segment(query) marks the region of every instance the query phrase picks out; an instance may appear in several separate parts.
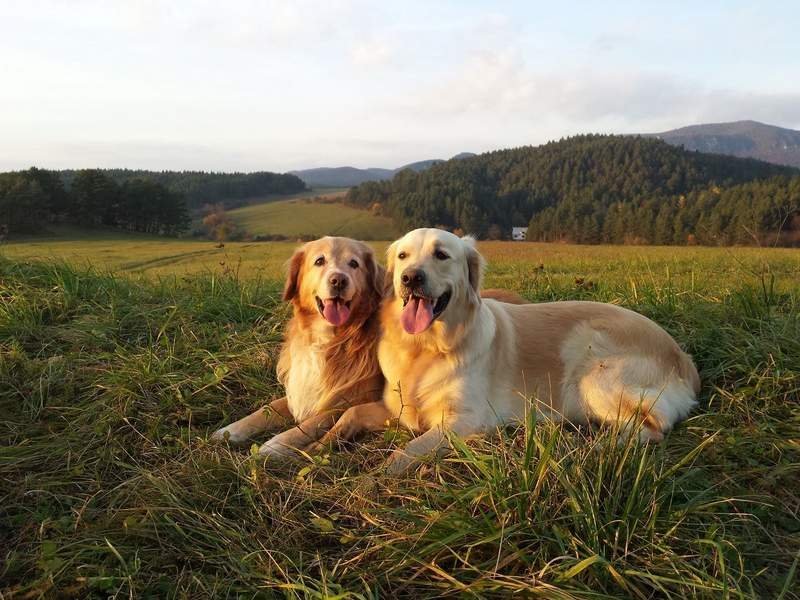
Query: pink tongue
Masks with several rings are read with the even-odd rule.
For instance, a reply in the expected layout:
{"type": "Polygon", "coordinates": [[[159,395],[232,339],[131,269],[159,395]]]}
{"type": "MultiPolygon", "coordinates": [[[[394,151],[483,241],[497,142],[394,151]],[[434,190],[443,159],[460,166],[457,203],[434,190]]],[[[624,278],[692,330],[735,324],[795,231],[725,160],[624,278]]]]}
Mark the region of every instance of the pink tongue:
{"type": "Polygon", "coordinates": [[[433,320],[433,304],[430,300],[411,297],[403,310],[401,316],[401,322],[404,329],[407,333],[414,334],[418,334],[423,332],[430,327],[433,320]]]}
{"type": "Polygon", "coordinates": [[[348,320],[350,313],[350,309],[343,302],[332,299],[328,299],[324,301],[323,316],[328,322],[335,326],[339,326],[343,324],[348,320]]]}

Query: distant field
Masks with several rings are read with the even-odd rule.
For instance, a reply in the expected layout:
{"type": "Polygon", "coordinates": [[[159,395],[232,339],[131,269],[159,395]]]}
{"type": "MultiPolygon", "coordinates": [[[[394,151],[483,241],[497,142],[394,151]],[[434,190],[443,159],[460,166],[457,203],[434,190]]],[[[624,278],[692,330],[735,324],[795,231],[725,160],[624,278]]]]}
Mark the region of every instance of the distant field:
{"type": "MultiPolygon", "coordinates": [[[[574,283],[575,278],[585,278],[584,286],[606,284],[644,285],[671,282],[690,289],[728,289],[748,281],[755,284],[764,274],[782,286],[790,286],[800,280],[800,252],[792,249],[596,246],[502,242],[480,242],[478,246],[489,262],[487,282],[493,285],[530,288],[574,283]]],[[[31,259],[63,260],[79,264],[91,264],[103,270],[136,275],[181,275],[200,272],[229,272],[233,268],[240,276],[279,279],[283,276],[283,265],[298,244],[294,242],[230,242],[220,249],[211,241],[182,240],[101,232],[91,233],[68,231],[59,236],[18,241],[0,246],[0,256],[31,259]]],[[[282,202],[253,208],[263,209],[281,204],[285,217],[311,207],[315,213],[342,210],[331,204],[292,206],[282,202]]],[[[388,243],[370,242],[382,258],[388,243]]],[[[321,229],[318,234],[349,235],[343,232],[321,229]]]]}
{"type": "Polygon", "coordinates": [[[334,197],[346,194],[348,188],[332,187],[316,187],[314,188],[291,194],[274,194],[244,198],[239,201],[245,205],[252,205],[296,199],[322,197],[334,197]]]}
{"type": "Polygon", "coordinates": [[[181,240],[152,237],[101,233],[87,235],[80,238],[70,235],[45,238],[39,237],[0,246],[0,256],[49,261],[65,261],[78,265],[91,265],[100,270],[123,274],[160,276],[173,274],[180,275],[201,272],[223,272],[230,266],[249,276],[279,277],[284,263],[297,244],[292,242],[248,243],[227,243],[224,248],[217,248],[213,241],[181,240]]]}
{"type": "MultiPolygon", "coordinates": [[[[309,236],[336,235],[354,237],[362,239],[390,239],[396,236],[399,232],[392,220],[386,217],[376,216],[365,210],[354,209],[337,202],[315,202],[309,199],[291,199],[256,204],[229,211],[229,216],[250,235],[280,234],[288,237],[295,236],[309,236]]],[[[343,194],[339,192],[328,194],[328,198],[343,194]]]]}

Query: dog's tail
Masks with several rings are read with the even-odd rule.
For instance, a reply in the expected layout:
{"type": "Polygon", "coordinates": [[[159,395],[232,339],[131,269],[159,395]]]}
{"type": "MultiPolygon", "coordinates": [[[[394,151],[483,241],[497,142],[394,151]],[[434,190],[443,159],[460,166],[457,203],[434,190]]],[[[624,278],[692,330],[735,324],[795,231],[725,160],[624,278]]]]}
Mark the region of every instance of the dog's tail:
{"type": "Polygon", "coordinates": [[[660,384],[640,384],[639,381],[654,381],[646,375],[657,372],[661,368],[648,358],[624,358],[624,368],[612,358],[602,361],[583,378],[580,384],[582,400],[589,417],[593,420],[609,424],[617,423],[623,430],[631,432],[641,424],[638,434],[642,441],[661,441],[674,424],[685,418],[696,405],[700,382],[696,369],[688,356],[684,355],[678,372],[669,374],[660,384]]]}
{"type": "Polygon", "coordinates": [[[664,434],[672,429],[676,423],[686,418],[697,403],[693,392],[684,382],[674,378],[661,389],[649,388],[634,389],[623,392],[623,407],[622,414],[627,417],[626,426],[632,426],[636,425],[636,415],[638,414],[642,424],[638,437],[643,441],[661,442],[664,438],[664,434]]]}

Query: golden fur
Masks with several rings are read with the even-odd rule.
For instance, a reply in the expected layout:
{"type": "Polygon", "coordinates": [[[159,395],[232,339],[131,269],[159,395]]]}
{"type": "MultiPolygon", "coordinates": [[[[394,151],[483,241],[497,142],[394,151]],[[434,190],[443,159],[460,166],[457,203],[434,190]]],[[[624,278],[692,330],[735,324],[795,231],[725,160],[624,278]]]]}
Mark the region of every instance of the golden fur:
{"type": "Polygon", "coordinates": [[[517,293],[512,291],[501,289],[496,289],[492,288],[492,289],[481,290],[480,294],[483,299],[493,299],[502,302],[512,304],[526,304],[529,302],[517,293]]]}
{"type": "Polygon", "coordinates": [[[283,298],[293,304],[293,317],[287,327],[284,343],[277,366],[278,380],[285,385],[298,345],[323,344],[322,395],[316,399],[316,410],[324,410],[348,401],[354,390],[381,379],[375,351],[379,332],[379,322],[375,315],[381,299],[385,271],[375,262],[372,250],[364,244],[347,238],[323,238],[307,244],[292,256],[283,298]],[[360,257],[363,264],[356,274],[353,308],[348,323],[333,329],[321,318],[314,299],[330,269],[346,269],[345,265],[354,255],[360,257]],[[329,270],[315,269],[310,265],[320,253],[331,257],[329,270]]]}
{"type": "Polygon", "coordinates": [[[289,261],[283,299],[292,304],[293,315],[286,329],[277,367],[277,377],[286,390],[286,396],[272,402],[266,410],[261,409],[215,432],[212,438],[243,442],[266,430],[284,426],[290,417],[299,425],[274,437],[260,447],[260,453],[268,455],[283,455],[305,447],[318,439],[332,426],[339,414],[347,408],[379,397],[383,386],[383,380],[377,360],[379,325],[377,312],[383,289],[384,271],[375,261],[373,251],[366,244],[346,238],[326,237],[306,244],[297,250],[289,261]],[[318,301],[336,297],[351,307],[346,322],[335,326],[329,323],[318,308],[318,301]],[[347,286],[341,290],[331,283],[346,278],[347,286]]]}
{"type": "Polygon", "coordinates": [[[411,465],[418,457],[446,446],[447,431],[463,436],[484,432],[505,424],[523,421],[531,409],[548,418],[577,422],[619,423],[622,433],[636,433],[643,440],[659,441],[675,423],[686,416],[695,404],[700,381],[694,364],[663,329],[643,316],[617,306],[592,302],[557,302],[538,304],[513,304],[479,296],[483,262],[471,238],[462,238],[436,229],[419,229],[411,232],[390,246],[387,256],[387,274],[392,287],[381,308],[382,335],[378,349],[379,362],[386,379],[382,401],[349,408],[320,443],[366,431],[380,429],[392,418],[420,435],[390,457],[389,470],[399,472],[411,465]],[[401,325],[401,315],[409,296],[408,273],[424,273],[424,282],[413,293],[437,303],[433,320],[422,333],[408,333],[401,325]],[[449,296],[449,304],[437,315],[438,301],[449,296]]]}

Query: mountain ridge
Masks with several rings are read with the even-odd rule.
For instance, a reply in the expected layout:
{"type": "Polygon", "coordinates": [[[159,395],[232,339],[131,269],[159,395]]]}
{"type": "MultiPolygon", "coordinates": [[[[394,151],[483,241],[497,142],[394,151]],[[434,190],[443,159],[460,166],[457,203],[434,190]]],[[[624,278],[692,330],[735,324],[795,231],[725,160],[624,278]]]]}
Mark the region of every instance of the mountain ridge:
{"type": "MultiPolygon", "coordinates": [[[[753,120],[694,124],[662,132],[634,134],[643,137],[660,139],[673,146],[681,146],[688,150],[746,158],[752,158],[779,165],[800,168],[800,131],[768,124],[753,120]]],[[[412,162],[397,168],[358,168],[350,166],[313,168],[293,170],[288,173],[295,175],[312,187],[350,187],[373,181],[388,181],[402,170],[409,169],[418,173],[426,170],[433,166],[447,161],[443,159],[428,159],[412,162]]],[[[449,161],[477,156],[470,152],[463,152],[452,156],[449,161]]]]}
{"type": "Polygon", "coordinates": [[[321,167],[288,171],[289,173],[298,177],[305,183],[312,187],[350,187],[370,181],[383,181],[388,180],[401,171],[409,169],[415,172],[421,172],[437,164],[451,160],[459,160],[477,155],[470,152],[461,152],[448,159],[429,159],[412,162],[393,169],[381,168],[358,168],[350,166],[332,167],[321,167]]]}
{"type": "Polygon", "coordinates": [[[758,159],[775,164],[796,167],[800,167],[800,131],[767,124],[752,120],[742,120],[732,122],[710,123],[691,125],[659,133],[642,134],[643,137],[654,137],[676,146],[682,146],[688,150],[758,159]]]}

